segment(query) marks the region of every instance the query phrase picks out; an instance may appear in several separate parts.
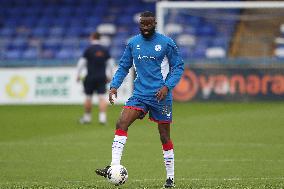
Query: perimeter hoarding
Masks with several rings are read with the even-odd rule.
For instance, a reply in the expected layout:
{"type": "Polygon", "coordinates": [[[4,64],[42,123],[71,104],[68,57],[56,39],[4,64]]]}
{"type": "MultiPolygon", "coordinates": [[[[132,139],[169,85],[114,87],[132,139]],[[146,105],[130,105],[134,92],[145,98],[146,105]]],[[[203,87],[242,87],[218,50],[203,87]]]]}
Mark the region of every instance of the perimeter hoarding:
{"type": "MultiPolygon", "coordinates": [[[[66,67],[56,67],[52,68],[0,68],[0,104],[78,104],[83,103],[85,96],[84,96],[82,84],[76,81],[77,73],[76,68],[66,67]]],[[[130,96],[132,92],[132,80],[133,82],[132,74],[128,74],[118,92],[118,98],[114,103],[124,103],[130,96]]],[[[93,98],[94,103],[98,102],[97,96],[95,94],[93,98]]]]}
{"type": "Polygon", "coordinates": [[[235,65],[229,64],[221,64],[223,65],[215,64],[201,64],[199,65],[190,65],[186,67],[183,75],[180,81],[173,91],[174,100],[179,101],[208,101],[213,100],[236,101],[268,100],[284,100],[284,65],[278,64],[239,64],[235,65]]]}

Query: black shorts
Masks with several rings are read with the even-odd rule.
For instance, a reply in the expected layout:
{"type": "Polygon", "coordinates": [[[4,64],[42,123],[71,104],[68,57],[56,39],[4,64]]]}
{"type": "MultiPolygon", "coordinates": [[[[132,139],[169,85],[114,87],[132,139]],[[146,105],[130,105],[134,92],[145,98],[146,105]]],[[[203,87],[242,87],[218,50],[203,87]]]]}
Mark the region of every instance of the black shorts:
{"type": "Polygon", "coordinates": [[[83,84],[84,84],[84,91],[86,95],[92,95],[95,91],[98,94],[105,94],[106,92],[106,81],[105,79],[101,80],[96,80],[86,79],[83,84]]]}

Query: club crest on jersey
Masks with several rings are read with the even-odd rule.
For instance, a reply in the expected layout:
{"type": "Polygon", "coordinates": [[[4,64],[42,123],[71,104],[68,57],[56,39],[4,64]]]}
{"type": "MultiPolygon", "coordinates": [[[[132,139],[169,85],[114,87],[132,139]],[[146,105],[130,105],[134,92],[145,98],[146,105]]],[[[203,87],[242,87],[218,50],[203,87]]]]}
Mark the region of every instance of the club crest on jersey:
{"type": "Polygon", "coordinates": [[[161,47],[162,49],[161,45],[155,45],[155,51],[161,51],[161,47]]]}
{"type": "Polygon", "coordinates": [[[138,45],[137,44],[136,49],[140,50],[140,45],[138,45]]]}

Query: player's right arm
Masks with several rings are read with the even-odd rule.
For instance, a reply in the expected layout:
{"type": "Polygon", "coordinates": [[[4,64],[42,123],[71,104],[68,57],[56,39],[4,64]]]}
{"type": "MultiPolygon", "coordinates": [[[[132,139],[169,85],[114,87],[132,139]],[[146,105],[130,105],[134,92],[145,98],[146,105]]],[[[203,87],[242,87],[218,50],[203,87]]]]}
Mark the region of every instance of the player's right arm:
{"type": "Polygon", "coordinates": [[[109,102],[112,104],[114,104],[113,94],[114,95],[116,99],[117,97],[117,89],[115,88],[110,88],[109,95],[109,102]]]}
{"type": "Polygon", "coordinates": [[[131,44],[128,44],[125,49],[123,54],[119,62],[118,70],[116,72],[114,76],[110,85],[110,88],[114,88],[118,89],[129,72],[129,70],[132,66],[133,62],[133,58],[131,52],[131,44]]]}
{"type": "Polygon", "coordinates": [[[113,96],[114,94],[116,98],[117,96],[117,90],[121,85],[124,79],[127,75],[129,73],[129,69],[131,68],[133,63],[133,59],[131,51],[131,44],[129,43],[126,47],[122,56],[119,63],[118,69],[115,74],[112,80],[110,85],[109,100],[112,105],[113,103],[113,96]]]}

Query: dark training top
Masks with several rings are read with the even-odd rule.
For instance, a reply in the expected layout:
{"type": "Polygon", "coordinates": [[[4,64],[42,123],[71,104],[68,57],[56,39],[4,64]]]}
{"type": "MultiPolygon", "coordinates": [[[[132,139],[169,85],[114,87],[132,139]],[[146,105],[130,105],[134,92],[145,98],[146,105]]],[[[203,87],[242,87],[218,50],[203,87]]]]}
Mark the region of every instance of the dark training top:
{"type": "Polygon", "coordinates": [[[106,80],[106,67],[107,61],[110,57],[108,50],[101,45],[97,44],[94,44],[90,46],[84,51],[83,57],[87,60],[87,75],[86,79],[97,80],[106,80]]]}

